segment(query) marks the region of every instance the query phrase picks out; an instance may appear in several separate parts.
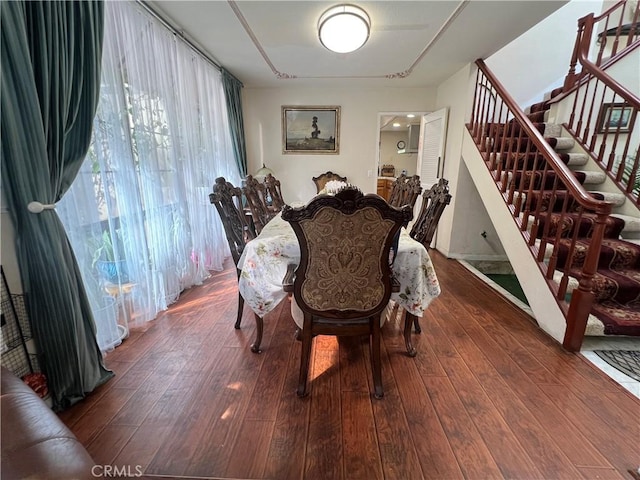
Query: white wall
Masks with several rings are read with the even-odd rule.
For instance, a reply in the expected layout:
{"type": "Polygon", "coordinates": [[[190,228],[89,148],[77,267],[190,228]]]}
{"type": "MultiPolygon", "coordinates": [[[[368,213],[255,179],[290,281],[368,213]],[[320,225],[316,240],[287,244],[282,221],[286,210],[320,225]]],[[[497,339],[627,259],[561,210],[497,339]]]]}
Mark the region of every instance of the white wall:
{"type": "Polygon", "coordinates": [[[487,65],[493,72],[518,104],[523,107],[542,100],[545,93],[557,87],[561,86],[567,73],[577,33],[578,19],[590,13],[598,13],[602,11],[602,0],[573,0],[564,6],[485,60],[487,65]]]}
{"type": "Polygon", "coordinates": [[[254,173],[260,166],[261,157],[282,183],[283,196],[286,202],[308,201],[316,192],[311,177],[329,170],[348,177],[348,181],[358,186],[366,193],[376,192],[376,181],[378,166],[377,152],[378,130],[378,112],[399,111],[429,111],[434,109],[435,89],[425,88],[298,88],[288,80],[283,82],[283,88],[243,88],[243,109],[249,173],[254,173]],[[336,155],[295,155],[282,153],[281,109],[282,105],[339,105],[341,109],[340,142],[340,153],[336,155]]]}
{"type": "Polygon", "coordinates": [[[445,209],[439,223],[435,247],[449,257],[479,260],[505,260],[506,256],[491,220],[483,204],[470,175],[461,160],[462,139],[466,129],[465,124],[471,104],[469,89],[475,68],[469,64],[438,87],[437,100],[437,109],[448,107],[448,129],[445,153],[443,177],[448,179],[452,198],[451,204],[445,209]],[[487,233],[486,239],[480,235],[482,231],[487,233]]]}

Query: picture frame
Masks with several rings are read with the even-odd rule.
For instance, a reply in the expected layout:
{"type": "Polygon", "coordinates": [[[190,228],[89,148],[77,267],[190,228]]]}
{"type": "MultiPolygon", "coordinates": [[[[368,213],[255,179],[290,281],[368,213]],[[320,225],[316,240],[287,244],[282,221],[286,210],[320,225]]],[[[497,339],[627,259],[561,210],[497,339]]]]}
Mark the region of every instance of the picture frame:
{"type": "Polygon", "coordinates": [[[340,122],[341,110],[340,106],[289,106],[282,106],[282,154],[339,154],[340,132],[340,122]]]}
{"type": "Polygon", "coordinates": [[[632,120],[632,116],[633,110],[631,106],[625,103],[604,103],[601,108],[598,117],[596,128],[597,133],[602,134],[611,132],[614,133],[629,133],[632,120]]]}

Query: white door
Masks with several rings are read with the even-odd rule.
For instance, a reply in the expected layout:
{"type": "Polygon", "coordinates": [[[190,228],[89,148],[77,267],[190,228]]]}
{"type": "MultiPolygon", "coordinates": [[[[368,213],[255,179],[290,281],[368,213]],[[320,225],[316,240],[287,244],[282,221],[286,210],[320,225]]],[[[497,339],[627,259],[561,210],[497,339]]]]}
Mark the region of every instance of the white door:
{"type": "MultiPolygon", "coordinates": [[[[435,183],[436,183],[442,174],[443,168],[448,112],[446,107],[442,109],[422,116],[421,121],[420,138],[418,150],[416,173],[420,176],[423,191],[427,190],[435,183]]],[[[414,210],[414,219],[420,211],[422,200],[421,195],[416,202],[414,210]]]]}
{"type": "Polygon", "coordinates": [[[442,173],[443,165],[448,110],[446,107],[442,109],[422,116],[421,123],[419,147],[416,172],[420,176],[423,189],[427,189],[437,182],[442,173]]]}

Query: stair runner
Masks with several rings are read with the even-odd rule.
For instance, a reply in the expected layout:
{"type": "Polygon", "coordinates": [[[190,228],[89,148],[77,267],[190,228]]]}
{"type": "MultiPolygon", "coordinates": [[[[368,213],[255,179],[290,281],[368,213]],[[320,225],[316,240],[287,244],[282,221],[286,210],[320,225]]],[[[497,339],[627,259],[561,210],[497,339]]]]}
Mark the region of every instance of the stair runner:
{"type": "MultiPolygon", "coordinates": [[[[591,313],[603,323],[605,335],[617,335],[640,336],[640,245],[621,239],[620,235],[625,226],[623,216],[610,216],[607,221],[597,271],[593,280],[595,300],[591,313]]],[[[506,163],[512,168],[514,160],[518,162],[518,169],[509,181],[519,180],[523,174],[528,179],[534,174],[535,190],[533,194],[531,210],[535,209],[536,202],[542,202],[548,213],[542,220],[551,222],[546,239],[549,243],[555,241],[557,228],[563,229],[559,247],[557,269],[563,271],[567,265],[571,265],[567,273],[578,280],[596,216],[587,214],[578,227],[578,241],[572,262],[566,258],[576,216],[565,217],[562,227],[558,225],[560,217],[553,213],[569,193],[565,191],[556,191],[556,203],[549,205],[554,177],[552,172],[548,172],[544,184],[538,173],[531,173],[536,149],[532,143],[529,147],[533,154],[518,153],[506,163]]],[[[546,100],[527,108],[527,115],[544,138],[570,168],[586,163],[586,155],[567,152],[574,147],[574,139],[561,136],[561,129],[559,125],[544,123],[550,101],[546,100]]],[[[588,172],[573,170],[575,178],[588,188],[588,184],[604,181],[604,172],[588,172]]],[[[526,152],[529,141],[526,137],[510,151],[526,152]]],[[[615,196],[599,192],[589,192],[597,199],[615,200],[615,196]]],[[[503,127],[508,139],[519,125],[512,123],[503,127]]],[[[550,92],[550,99],[562,92],[560,88],[550,92]]],[[[624,201],[624,194],[619,194],[620,202],[624,201]]],[[[537,232],[545,231],[542,224],[537,232]]],[[[574,200],[568,197],[569,205],[574,200]]]]}

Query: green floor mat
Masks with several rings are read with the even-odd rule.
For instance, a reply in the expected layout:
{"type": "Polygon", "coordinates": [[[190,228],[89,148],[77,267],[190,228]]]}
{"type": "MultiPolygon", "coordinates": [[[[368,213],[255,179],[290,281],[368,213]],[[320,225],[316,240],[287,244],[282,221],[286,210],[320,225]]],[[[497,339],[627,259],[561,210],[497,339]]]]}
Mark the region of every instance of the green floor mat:
{"type": "Polygon", "coordinates": [[[492,280],[524,303],[529,305],[525,295],[517,279],[517,276],[513,274],[485,274],[485,276],[492,280]]]}

